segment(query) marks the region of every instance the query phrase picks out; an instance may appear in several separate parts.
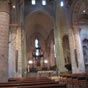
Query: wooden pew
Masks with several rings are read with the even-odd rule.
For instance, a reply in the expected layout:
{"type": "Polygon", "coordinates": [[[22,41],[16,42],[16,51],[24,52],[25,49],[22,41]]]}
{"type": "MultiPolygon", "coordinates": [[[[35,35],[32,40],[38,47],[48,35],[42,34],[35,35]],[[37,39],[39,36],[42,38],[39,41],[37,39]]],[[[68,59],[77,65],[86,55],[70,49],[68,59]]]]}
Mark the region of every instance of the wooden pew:
{"type": "Polygon", "coordinates": [[[0,83],[0,88],[15,88],[13,87],[20,88],[66,88],[66,84],[61,84],[55,83],[57,84],[53,83],[54,84],[50,83],[52,84],[48,83],[44,83],[40,84],[33,85],[27,84],[7,84],[1,85],[0,83]]]}
{"type": "Polygon", "coordinates": [[[45,84],[43,85],[30,86],[21,86],[17,88],[66,88],[66,84],[45,84]]]}
{"type": "Polygon", "coordinates": [[[55,81],[48,78],[42,78],[38,77],[40,78],[32,77],[34,78],[15,78],[14,80],[14,78],[10,80],[9,81],[9,82],[4,83],[0,83],[0,88],[66,88],[66,85],[64,84],[60,84],[57,82],[55,82],[55,81]]]}
{"type": "Polygon", "coordinates": [[[86,73],[86,75],[87,87],[88,88],[88,73],[86,73]]]}
{"type": "Polygon", "coordinates": [[[67,85],[67,88],[88,88],[88,84],[87,86],[88,82],[88,78],[87,80],[88,77],[86,73],[79,73],[75,74],[65,74],[61,75],[63,81],[64,79],[64,83],[68,84],[67,85]]]}
{"type": "Polygon", "coordinates": [[[41,81],[50,81],[52,80],[46,77],[30,77],[28,78],[10,78],[9,77],[8,82],[27,82],[28,80],[28,82],[41,81]]]}
{"type": "Polygon", "coordinates": [[[21,86],[19,85],[23,86],[30,85],[31,86],[32,85],[36,85],[49,84],[59,84],[56,82],[37,82],[35,83],[36,82],[32,83],[28,82],[30,83],[26,82],[28,83],[24,82],[26,83],[20,82],[22,83],[12,82],[7,82],[5,83],[0,83],[0,87],[4,87],[11,86],[11,87],[16,86],[21,86]]]}

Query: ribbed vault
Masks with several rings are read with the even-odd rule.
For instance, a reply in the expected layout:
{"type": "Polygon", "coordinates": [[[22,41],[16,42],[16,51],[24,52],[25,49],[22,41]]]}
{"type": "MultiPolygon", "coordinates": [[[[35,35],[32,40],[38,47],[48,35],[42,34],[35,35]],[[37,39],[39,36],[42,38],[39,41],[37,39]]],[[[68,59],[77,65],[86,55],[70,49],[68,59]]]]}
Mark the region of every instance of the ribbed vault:
{"type": "Polygon", "coordinates": [[[25,26],[26,36],[27,40],[26,45],[27,43],[27,49],[28,57],[30,54],[30,57],[32,53],[34,48],[34,40],[37,36],[38,37],[40,41],[40,45],[43,51],[46,52],[46,47],[45,43],[46,45],[46,41],[50,35],[51,32],[53,27],[53,24],[50,18],[50,16],[46,15],[47,14],[40,11],[37,11],[35,12],[30,15],[30,14],[26,17],[25,26]]]}

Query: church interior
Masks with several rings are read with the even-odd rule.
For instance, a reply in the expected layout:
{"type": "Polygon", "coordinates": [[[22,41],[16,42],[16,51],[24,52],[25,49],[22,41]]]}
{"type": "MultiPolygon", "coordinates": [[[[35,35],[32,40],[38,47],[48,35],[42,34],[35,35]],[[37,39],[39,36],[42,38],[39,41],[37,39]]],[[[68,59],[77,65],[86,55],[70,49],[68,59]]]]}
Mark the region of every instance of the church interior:
{"type": "Polygon", "coordinates": [[[0,0],[0,88],[88,88],[88,0],[0,0]]]}

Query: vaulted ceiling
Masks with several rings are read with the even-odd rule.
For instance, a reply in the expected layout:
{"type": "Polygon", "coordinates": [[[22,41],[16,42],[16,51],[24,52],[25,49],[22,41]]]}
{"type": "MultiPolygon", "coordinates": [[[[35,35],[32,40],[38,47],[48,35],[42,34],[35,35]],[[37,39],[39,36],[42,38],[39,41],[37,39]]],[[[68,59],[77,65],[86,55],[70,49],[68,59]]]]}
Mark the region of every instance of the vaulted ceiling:
{"type": "Polygon", "coordinates": [[[36,12],[28,16],[27,16],[25,24],[26,30],[26,34],[28,35],[27,38],[29,38],[33,35],[31,34],[37,33],[41,34],[45,40],[46,40],[49,34],[53,27],[53,25],[52,21],[48,15],[45,15],[47,14],[39,11],[36,11],[36,12]]]}

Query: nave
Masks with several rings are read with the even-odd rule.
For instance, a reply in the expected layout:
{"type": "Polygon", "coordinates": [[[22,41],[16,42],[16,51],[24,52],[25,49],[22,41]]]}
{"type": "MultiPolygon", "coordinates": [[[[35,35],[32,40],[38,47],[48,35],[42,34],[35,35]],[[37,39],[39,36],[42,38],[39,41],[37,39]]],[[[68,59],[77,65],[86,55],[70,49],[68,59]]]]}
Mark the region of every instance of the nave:
{"type": "Polygon", "coordinates": [[[0,0],[0,88],[6,88],[4,87],[11,88],[88,88],[88,0],[0,0]]]}

